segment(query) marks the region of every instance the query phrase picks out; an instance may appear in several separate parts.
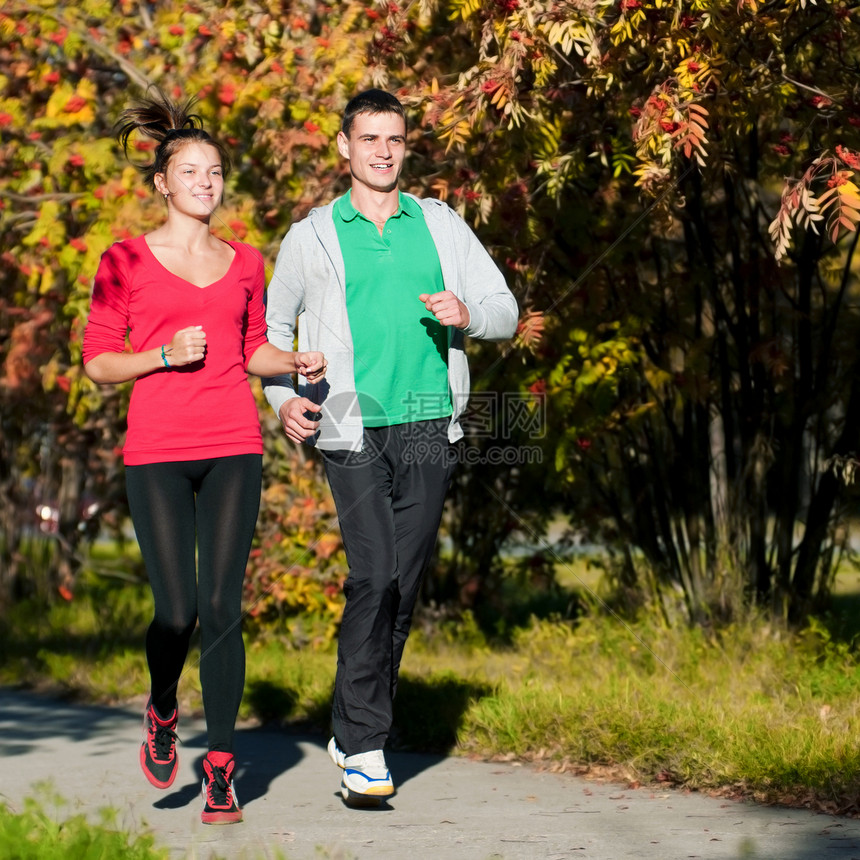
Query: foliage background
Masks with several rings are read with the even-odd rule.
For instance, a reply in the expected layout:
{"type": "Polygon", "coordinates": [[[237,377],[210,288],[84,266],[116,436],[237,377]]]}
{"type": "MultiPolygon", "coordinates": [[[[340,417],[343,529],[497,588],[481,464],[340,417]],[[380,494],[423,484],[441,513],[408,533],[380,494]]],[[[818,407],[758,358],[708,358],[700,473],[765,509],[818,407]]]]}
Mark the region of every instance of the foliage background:
{"type": "MultiPolygon", "coordinates": [[[[760,603],[780,617],[800,618],[827,596],[837,560],[850,546],[851,491],[832,467],[853,468],[860,406],[856,265],[860,107],[857,3],[806,0],[717,2],[656,0],[301,2],[12,2],[0,10],[0,344],[3,453],[0,459],[0,589],[3,605],[37,587],[71,597],[82,545],[105,528],[121,534],[125,524],[120,452],[128,390],[93,387],[80,369],[80,338],[99,256],[112,242],[154,227],[163,213],[119,154],[111,133],[118,111],[153,82],[178,97],[197,95],[200,113],[235,153],[235,168],[216,230],[259,246],[271,265],[288,224],[347,188],[347,174],[332,145],[342,107],[357,89],[376,84],[396,92],[411,113],[408,190],[442,197],[474,224],[520,300],[523,320],[513,344],[472,346],[474,385],[478,393],[517,394],[534,414],[545,408],[544,432],[501,413],[466,425],[474,462],[461,470],[451,496],[442,560],[427,586],[428,601],[472,607],[481,618],[499,615],[511,579],[531,589],[549,588],[562,550],[542,539],[554,516],[575,524],[578,538],[607,548],[617,593],[628,605],[652,600],[667,618],[709,623],[760,603]],[[28,546],[43,539],[32,510],[45,501],[54,509],[43,580],[33,575],[28,546]],[[492,462],[488,452],[538,445],[541,461],[492,462]],[[513,565],[505,548],[517,539],[539,548],[513,565]]],[[[263,624],[314,620],[293,634],[302,642],[334,635],[345,565],[324,483],[314,460],[288,449],[261,404],[268,442],[264,503],[249,584],[249,611],[263,624]]]]}

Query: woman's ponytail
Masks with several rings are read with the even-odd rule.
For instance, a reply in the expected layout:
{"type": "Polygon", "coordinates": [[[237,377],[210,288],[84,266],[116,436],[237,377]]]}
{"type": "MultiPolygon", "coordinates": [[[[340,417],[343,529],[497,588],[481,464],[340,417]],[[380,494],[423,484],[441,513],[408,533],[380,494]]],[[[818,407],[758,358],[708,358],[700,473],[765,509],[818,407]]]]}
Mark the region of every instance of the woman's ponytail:
{"type": "Polygon", "coordinates": [[[205,131],[200,116],[190,111],[197,99],[191,98],[183,104],[175,103],[160,89],[153,86],[139,102],[131,107],[123,110],[115,127],[117,138],[127,158],[130,138],[137,132],[158,142],[152,163],[134,165],[141,173],[146,184],[154,191],[156,174],[165,172],[171,157],[188,142],[198,142],[210,144],[219,152],[225,177],[229,171],[230,160],[225,148],[205,131]]]}

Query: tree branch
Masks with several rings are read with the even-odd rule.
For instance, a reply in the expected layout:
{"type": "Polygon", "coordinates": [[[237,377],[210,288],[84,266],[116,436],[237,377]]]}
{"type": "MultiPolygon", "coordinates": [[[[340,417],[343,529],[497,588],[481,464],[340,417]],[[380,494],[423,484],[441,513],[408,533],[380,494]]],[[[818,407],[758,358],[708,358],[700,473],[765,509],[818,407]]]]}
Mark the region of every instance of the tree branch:
{"type": "Polygon", "coordinates": [[[78,37],[100,55],[110,58],[123,72],[129,79],[144,89],[150,86],[152,82],[142,74],[130,63],[121,56],[96,39],[85,29],[76,27],[60,15],[50,10],[24,3],[6,11],[12,14],[19,13],[45,16],[74,31],[78,37]]]}

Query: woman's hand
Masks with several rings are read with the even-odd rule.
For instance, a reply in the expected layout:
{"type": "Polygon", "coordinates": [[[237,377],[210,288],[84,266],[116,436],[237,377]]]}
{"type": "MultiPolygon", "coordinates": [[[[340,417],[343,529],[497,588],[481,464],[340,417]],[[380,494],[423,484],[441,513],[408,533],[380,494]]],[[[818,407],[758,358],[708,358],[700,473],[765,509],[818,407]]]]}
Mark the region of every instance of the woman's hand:
{"type": "Polygon", "coordinates": [[[204,359],[206,348],[206,336],[202,326],[192,326],[176,332],[170,342],[138,353],[123,352],[119,353],[107,352],[99,354],[85,365],[84,369],[90,379],[99,384],[116,384],[136,379],[144,375],[160,370],[167,373],[170,368],[191,364],[204,359]]]}
{"type": "Polygon", "coordinates": [[[319,352],[298,352],[282,350],[267,342],[258,347],[245,367],[248,372],[261,377],[274,377],[286,374],[298,373],[304,376],[311,382],[318,382],[324,378],[327,366],[323,353],[319,352]]]}
{"type": "Polygon", "coordinates": [[[311,382],[318,382],[324,378],[327,370],[327,363],[322,352],[296,352],[295,357],[296,369],[298,373],[304,376],[311,382]]]}
{"type": "Polygon", "coordinates": [[[164,349],[164,354],[170,366],[175,367],[191,364],[204,359],[206,348],[206,335],[202,327],[198,325],[182,329],[176,332],[168,345],[164,349]]]}

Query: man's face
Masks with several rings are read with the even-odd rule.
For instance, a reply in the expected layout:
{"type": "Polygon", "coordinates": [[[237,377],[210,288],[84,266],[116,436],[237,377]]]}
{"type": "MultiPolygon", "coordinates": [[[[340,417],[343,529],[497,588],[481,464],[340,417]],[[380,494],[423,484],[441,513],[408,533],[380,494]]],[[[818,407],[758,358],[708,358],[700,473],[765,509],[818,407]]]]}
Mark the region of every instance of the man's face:
{"type": "Polygon", "coordinates": [[[348,139],[341,131],[338,135],[337,143],[340,154],[349,161],[354,186],[359,185],[378,192],[389,192],[395,189],[401,172],[406,150],[406,130],[403,118],[394,113],[364,114],[355,116],[348,139]]]}

